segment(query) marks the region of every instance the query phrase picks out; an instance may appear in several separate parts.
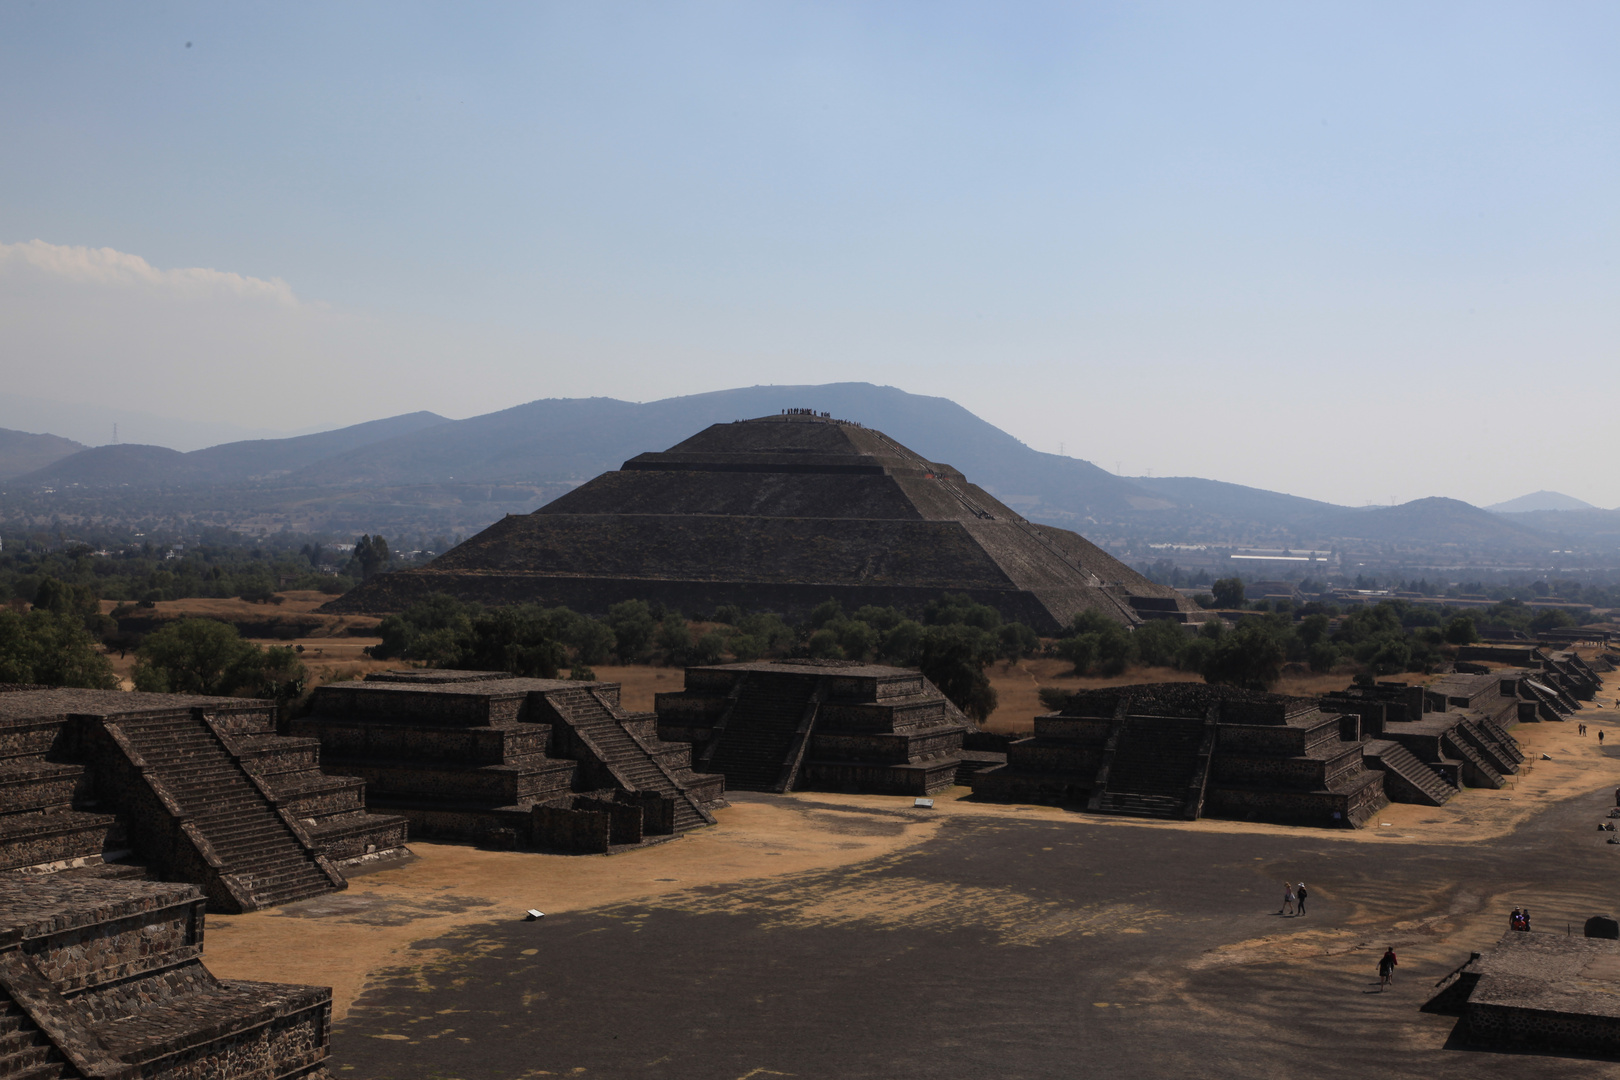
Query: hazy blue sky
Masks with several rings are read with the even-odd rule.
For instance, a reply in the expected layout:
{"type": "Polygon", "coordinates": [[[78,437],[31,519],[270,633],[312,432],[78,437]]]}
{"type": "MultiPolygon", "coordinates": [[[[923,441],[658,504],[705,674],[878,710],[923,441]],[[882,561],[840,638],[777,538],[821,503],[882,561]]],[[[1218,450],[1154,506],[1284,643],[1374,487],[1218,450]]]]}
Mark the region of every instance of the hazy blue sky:
{"type": "MultiPolygon", "coordinates": [[[[0,392],[257,429],[304,430],[425,408],[459,418],[540,397],[604,395],[639,400],[758,383],[864,380],[950,397],[1031,444],[1137,474],[1196,474],[1352,504],[1446,494],[1485,504],[1546,486],[1607,506],[1620,505],[1620,333],[1620,5],[1598,4],[840,4],[312,5],[12,3],[0,5],[0,392]]],[[[181,439],[134,419],[124,438],[181,439]]]]}

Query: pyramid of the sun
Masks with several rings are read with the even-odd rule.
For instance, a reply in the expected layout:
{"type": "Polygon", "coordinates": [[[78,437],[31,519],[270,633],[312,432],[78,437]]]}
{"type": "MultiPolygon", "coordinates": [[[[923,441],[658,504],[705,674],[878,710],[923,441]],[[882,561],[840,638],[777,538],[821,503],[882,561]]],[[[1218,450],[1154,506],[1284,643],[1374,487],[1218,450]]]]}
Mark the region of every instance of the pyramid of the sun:
{"type": "Polygon", "coordinates": [[[1154,584],[1073,532],[1028,522],[947,465],[930,462],[874,429],[805,412],[714,425],[662,453],[645,453],[527,515],[511,515],[422,568],[382,575],[329,605],[332,611],[394,612],[433,592],[499,605],[533,600],[599,614],[618,601],[638,599],[701,616],[724,604],[796,616],[831,598],[850,610],[870,603],[915,612],[946,593],[963,593],[1043,632],[1055,632],[1083,610],[1095,609],[1128,625],[1150,618],[1190,619],[1199,610],[1172,589],[1154,584]]]}

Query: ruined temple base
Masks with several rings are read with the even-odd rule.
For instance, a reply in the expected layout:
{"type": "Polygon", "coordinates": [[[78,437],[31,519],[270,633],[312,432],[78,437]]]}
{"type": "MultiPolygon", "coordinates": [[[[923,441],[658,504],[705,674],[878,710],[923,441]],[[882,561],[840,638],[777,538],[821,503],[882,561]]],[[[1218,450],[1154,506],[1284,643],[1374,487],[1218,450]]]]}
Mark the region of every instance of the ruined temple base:
{"type": "Polygon", "coordinates": [[[1620,1053],[1620,941],[1511,930],[1492,948],[1478,955],[1458,974],[1456,985],[1443,992],[1445,1011],[1458,1010],[1462,1018],[1461,1034],[1472,1043],[1518,1045],[1539,1050],[1584,1053],[1608,1056],[1620,1053]]]}

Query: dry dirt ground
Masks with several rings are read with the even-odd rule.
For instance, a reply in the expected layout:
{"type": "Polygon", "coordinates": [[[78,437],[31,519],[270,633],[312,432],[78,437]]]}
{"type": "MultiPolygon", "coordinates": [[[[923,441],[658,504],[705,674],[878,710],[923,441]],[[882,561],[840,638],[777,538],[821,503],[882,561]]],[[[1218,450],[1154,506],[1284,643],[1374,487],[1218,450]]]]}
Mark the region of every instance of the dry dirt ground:
{"type": "Polygon", "coordinates": [[[714,827],[662,845],[611,857],[550,856],[418,843],[416,861],[354,878],[348,891],[263,913],[210,919],[205,959],[220,976],[334,985],[333,1076],[486,1080],[545,1076],[693,1078],[763,1076],[906,1078],[1112,1075],[1200,1077],[1620,1077],[1620,1063],[1463,1048],[1453,1037],[1453,1019],[1418,1011],[1437,980],[1500,935],[1513,906],[1529,906],[1542,932],[1620,910],[1614,895],[1620,851],[1596,831],[1620,778],[1620,713],[1586,709],[1587,739],[1571,723],[1522,725],[1515,730],[1535,764],[1503,791],[1466,790],[1441,809],[1394,805],[1363,831],[1322,831],[1210,820],[1181,824],[1101,817],[1043,807],[973,803],[960,788],[925,811],[902,799],[818,794],[738,795],[714,827]],[[1283,878],[1310,883],[1310,912],[1296,919],[1277,915],[1283,878]],[[1372,966],[1387,944],[1402,957],[1395,988],[1378,994],[1372,966]],[[521,920],[528,907],[547,912],[538,923],[521,920]]]}

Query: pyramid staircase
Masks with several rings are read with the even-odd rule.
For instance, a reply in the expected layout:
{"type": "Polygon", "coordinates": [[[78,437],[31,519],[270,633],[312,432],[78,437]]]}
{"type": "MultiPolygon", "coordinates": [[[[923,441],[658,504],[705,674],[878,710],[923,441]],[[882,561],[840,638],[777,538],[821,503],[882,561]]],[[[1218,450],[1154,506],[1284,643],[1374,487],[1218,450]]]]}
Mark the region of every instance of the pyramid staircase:
{"type": "Polygon", "coordinates": [[[1385,791],[1393,801],[1424,805],[1441,806],[1459,791],[1435,770],[1420,760],[1408,749],[1399,743],[1391,740],[1371,740],[1363,745],[1363,756],[1396,780],[1386,780],[1385,791]]]}
{"type": "MultiPolygon", "coordinates": [[[[340,889],[346,883],[319,853],[315,845],[232,755],[201,709],[178,713],[126,717],[106,722],[104,729],[124,753],[128,770],[141,780],[169,818],[171,842],[189,843],[197,856],[211,902],[222,909],[235,912],[255,910],[340,889]]],[[[136,821],[136,846],[154,848],[165,846],[155,821],[136,821]]]]}
{"type": "Polygon", "coordinates": [[[81,1076],[29,1015],[4,989],[0,987],[0,1078],[7,1080],[56,1080],[81,1076]]]}
{"type": "MultiPolygon", "coordinates": [[[[545,697],[561,718],[581,739],[624,790],[631,792],[654,792],[672,803],[674,831],[678,833],[712,824],[715,820],[702,801],[682,778],[664,762],[647,740],[632,733],[626,726],[627,717],[608,703],[600,692],[588,687],[546,693],[545,697]]],[[[667,749],[654,738],[656,749],[667,749]]],[[[686,770],[692,781],[699,779],[686,770]]]]}
{"type": "Polygon", "coordinates": [[[1172,819],[1187,818],[1188,792],[1196,781],[1206,734],[1206,722],[1201,718],[1163,717],[1127,717],[1120,726],[1101,790],[1093,794],[1096,809],[1105,812],[1172,819]]]}
{"type": "Polygon", "coordinates": [[[703,771],[724,774],[727,789],[781,793],[791,789],[805,750],[819,700],[821,680],[815,676],[779,676],[769,679],[743,678],[702,759],[703,771]]]}

